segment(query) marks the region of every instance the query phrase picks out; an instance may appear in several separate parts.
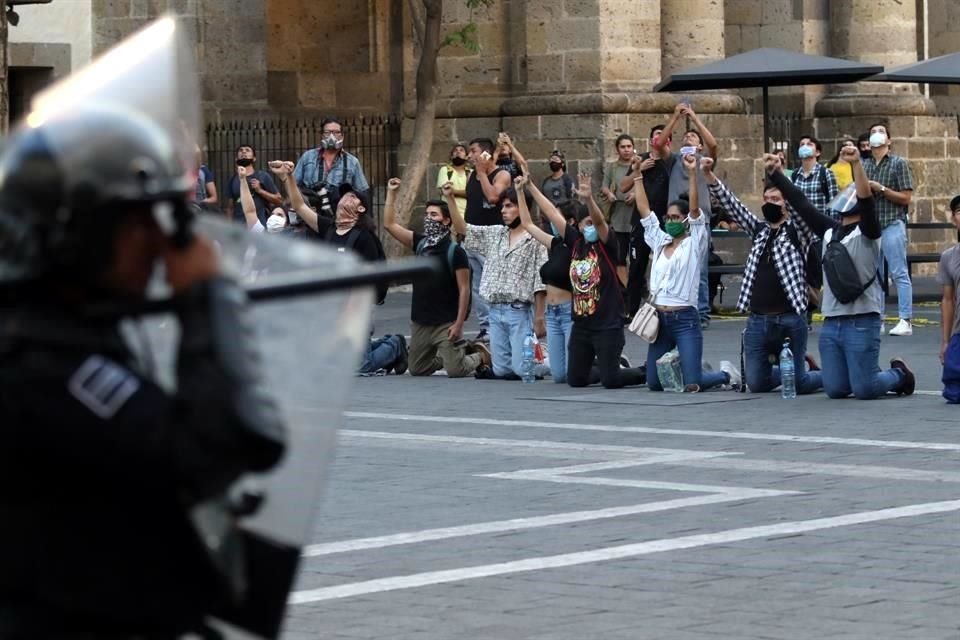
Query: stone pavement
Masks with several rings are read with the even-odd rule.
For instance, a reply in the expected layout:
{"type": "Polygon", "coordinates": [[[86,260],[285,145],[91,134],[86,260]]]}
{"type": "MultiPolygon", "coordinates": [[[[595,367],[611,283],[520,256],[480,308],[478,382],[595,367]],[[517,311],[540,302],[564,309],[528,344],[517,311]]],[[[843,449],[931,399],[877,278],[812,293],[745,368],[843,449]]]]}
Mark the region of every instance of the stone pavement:
{"type": "MultiPolygon", "coordinates": [[[[723,391],[681,396],[637,390],[572,389],[555,384],[398,377],[357,379],[329,487],[291,605],[285,638],[529,639],[533,640],[783,638],[959,639],[960,628],[960,410],[938,397],[938,325],[921,325],[912,338],[883,338],[882,356],[903,355],[917,371],[921,395],[867,402],[810,396],[793,400],[723,391]]],[[[742,319],[717,320],[705,335],[707,360],[736,359],[742,319]]],[[[410,296],[393,292],[378,313],[378,334],[405,330],[410,296]]],[[[630,336],[627,352],[641,359],[646,346],[630,336]]],[[[918,316],[936,320],[935,307],[920,307],[918,316]]]]}

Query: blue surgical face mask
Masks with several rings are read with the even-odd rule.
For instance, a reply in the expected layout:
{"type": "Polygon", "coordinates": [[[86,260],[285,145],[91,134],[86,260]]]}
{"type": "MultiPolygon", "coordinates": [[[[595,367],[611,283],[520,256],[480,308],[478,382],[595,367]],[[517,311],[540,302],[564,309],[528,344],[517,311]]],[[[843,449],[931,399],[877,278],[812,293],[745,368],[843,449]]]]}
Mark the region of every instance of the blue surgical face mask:
{"type": "Polygon", "coordinates": [[[807,145],[801,145],[798,150],[798,157],[801,159],[805,159],[815,156],[815,150],[811,147],[807,145]]]}
{"type": "Polygon", "coordinates": [[[584,229],[583,233],[585,240],[589,243],[593,243],[598,241],[599,237],[598,232],[596,226],[590,225],[584,229]]]}

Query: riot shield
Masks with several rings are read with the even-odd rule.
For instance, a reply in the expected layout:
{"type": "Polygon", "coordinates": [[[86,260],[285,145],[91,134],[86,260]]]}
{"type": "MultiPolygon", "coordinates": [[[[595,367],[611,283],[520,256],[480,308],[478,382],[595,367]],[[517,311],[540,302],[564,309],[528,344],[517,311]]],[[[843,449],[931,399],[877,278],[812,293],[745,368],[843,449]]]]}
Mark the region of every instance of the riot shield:
{"type": "MultiPolygon", "coordinates": [[[[336,431],[341,422],[348,393],[367,342],[374,289],[368,287],[330,291],[262,301],[251,307],[264,364],[267,386],[283,411],[288,433],[287,452],[279,465],[267,473],[247,476],[234,485],[239,492],[252,489],[260,503],[253,514],[239,518],[236,523],[242,533],[244,591],[239,601],[215,613],[218,619],[228,624],[228,637],[275,638],[280,631],[288,595],[295,579],[301,548],[311,541],[317,507],[334,450],[336,431]],[[252,636],[237,635],[238,629],[252,636]]],[[[332,279],[350,274],[360,266],[359,260],[315,243],[247,232],[244,228],[204,218],[197,230],[213,239],[220,248],[226,271],[235,274],[247,288],[256,288],[260,283],[321,272],[332,279]]],[[[175,392],[175,359],[180,329],[172,315],[152,314],[139,321],[147,339],[139,342],[161,385],[175,392]]],[[[201,531],[205,538],[223,539],[216,531],[201,531]]],[[[159,284],[151,295],[162,298],[167,294],[159,284]]],[[[205,539],[211,555],[223,551],[205,539]]]]}

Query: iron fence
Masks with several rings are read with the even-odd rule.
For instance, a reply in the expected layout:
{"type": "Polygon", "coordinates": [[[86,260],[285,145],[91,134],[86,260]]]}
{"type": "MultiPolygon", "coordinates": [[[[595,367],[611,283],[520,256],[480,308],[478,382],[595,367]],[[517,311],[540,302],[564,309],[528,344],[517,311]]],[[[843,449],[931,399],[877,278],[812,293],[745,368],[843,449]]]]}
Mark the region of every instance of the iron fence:
{"type": "Polygon", "coordinates": [[[810,132],[803,130],[803,116],[799,113],[789,113],[785,114],[772,114],[769,118],[771,140],[766,141],[764,152],[783,150],[788,169],[794,169],[799,163],[796,152],[796,147],[799,141],[800,136],[810,132]]]}
{"type": "MultiPolygon", "coordinates": [[[[213,171],[219,192],[224,200],[228,185],[236,170],[236,149],[241,145],[250,145],[257,151],[257,169],[267,170],[267,162],[278,159],[295,161],[303,151],[316,147],[321,137],[321,119],[299,120],[276,119],[272,120],[234,120],[208,126],[206,130],[206,164],[213,171]]],[[[358,158],[370,185],[371,214],[377,221],[378,228],[382,231],[381,212],[385,198],[385,186],[388,179],[398,174],[398,149],[400,142],[400,118],[393,115],[350,118],[341,120],[344,133],[344,148],[358,158]]]]}

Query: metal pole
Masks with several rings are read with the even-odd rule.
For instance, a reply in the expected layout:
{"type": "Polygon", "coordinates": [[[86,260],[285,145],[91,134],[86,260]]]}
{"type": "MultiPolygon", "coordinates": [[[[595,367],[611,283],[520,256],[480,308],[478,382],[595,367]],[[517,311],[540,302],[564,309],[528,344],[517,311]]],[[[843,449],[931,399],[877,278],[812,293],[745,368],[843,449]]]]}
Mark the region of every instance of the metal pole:
{"type": "Polygon", "coordinates": [[[763,145],[763,152],[766,153],[771,150],[770,127],[769,100],[769,88],[765,84],[762,88],[763,129],[764,142],[763,145]]]}

